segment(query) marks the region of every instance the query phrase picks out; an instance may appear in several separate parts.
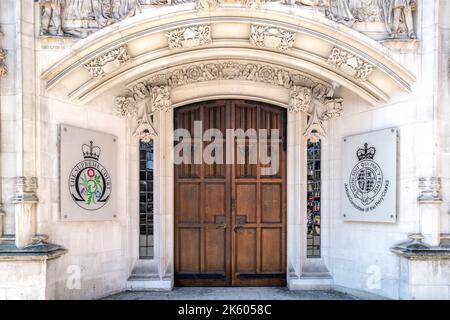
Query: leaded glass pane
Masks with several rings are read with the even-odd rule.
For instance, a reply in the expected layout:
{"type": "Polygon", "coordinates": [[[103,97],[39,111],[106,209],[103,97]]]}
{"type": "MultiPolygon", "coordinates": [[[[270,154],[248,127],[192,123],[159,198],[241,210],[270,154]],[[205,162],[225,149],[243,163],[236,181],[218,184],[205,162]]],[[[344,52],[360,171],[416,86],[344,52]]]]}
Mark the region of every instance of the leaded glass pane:
{"type": "Polygon", "coordinates": [[[153,249],[154,245],[153,240],[153,171],[153,163],[154,157],[153,148],[153,140],[149,143],[140,142],[140,158],[139,162],[140,178],[139,203],[140,217],[139,221],[140,227],[140,232],[139,243],[140,249],[139,251],[141,259],[149,259],[153,258],[153,249]]]}
{"type": "Polygon", "coordinates": [[[308,140],[307,155],[307,234],[307,258],[321,258],[321,242],[320,238],[321,224],[321,167],[321,142],[313,143],[308,140]]]}

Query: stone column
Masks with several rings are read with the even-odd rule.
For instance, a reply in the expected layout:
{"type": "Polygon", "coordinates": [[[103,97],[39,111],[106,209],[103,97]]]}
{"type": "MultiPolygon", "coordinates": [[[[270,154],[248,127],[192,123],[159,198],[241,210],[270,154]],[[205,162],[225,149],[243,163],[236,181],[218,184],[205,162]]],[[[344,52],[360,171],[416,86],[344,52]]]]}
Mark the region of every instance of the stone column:
{"type": "Polygon", "coordinates": [[[173,253],[174,249],[173,235],[174,211],[174,189],[173,156],[173,109],[169,108],[159,113],[159,121],[158,126],[159,130],[160,154],[158,155],[161,165],[160,177],[161,181],[161,200],[160,241],[160,259],[159,272],[161,280],[169,280],[173,275],[174,261],[174,257],[173,253]]]}
{"type": "Polygon", "coordinates": [[[415,142],[417,158],[417,174],[420,193],[418,198],[419,210],[419,232],[423,234],[425,243],[432,246],[438,246],[440,242],[441,224],[441,201],[440,193],[433,195],[440,187],[439,147],[440,143],[440,139],[438,130],[439,116],[438,110],[439,102],[438,97],[441,95],[439,85],[439,60],[438,51],[435,46],[430,46],[426,43],[433,43],[437,45],[440,41],[440,35],[438,31],[439,15],[439,1],[431,1],[421,5],[420,15],[424,16],[420,20],[422,24],[419,29],[420,33],[419,37],[427,41],[421,41],[421,77],[418,86],[422,100],[420,108],[417,115],[419,121],[415,129],[415,142]]]}
{"type": "Polygon", "coordinates": [[[303,250],[302,247],[307,245],[303,239],[306,239],[306,224],[304,210],[306,206],[306,193],[305,180],[306,168],[305,161],[306,153],[305,140],[302,134],[304,127],[304,114],[297,112],[289,111],[287,125],[288,142],[287,155],[287,251],[287,262],[288,284],[290,288],[293,279],[298,279],[301,275],[301,260],[303,250]]]}
{"type": "Polygon", "coordinates": [[[32,244],[36,231],[36,224],[35,207],[38,202],[38,198],[36,194],[37,186],[37,181],[35,177],[28,180],[24,177],[18,177],[16,184],[16,193],[13,202],[16,206],[15,213],[15,243],[18,248],[22,248],[32,244]]]}
{"type": "MultiPolygon", "coordinates": [[[[6,51],[0,47],[0,91],[1,89],[1,78],[7,75],[8,69],[7,71],[6,62],[6,51]]],[[[2,178],[0,175],[0,239],[3,235],[3,221],[5,214],[4,209],[3,211],[2,190],[2,178]]],[[[1,129],[1,100],[0,102],[0,129],[1,129]]],[[[0,29],[0,41],[3,37],[3,34],[0,29]]],[[[2,164],[0,159],[0,171],[1,173],[2,164]]],[[[1,130],[0,131],[0,141],[2,141],[1,131],[1,130]]],[[[1,154],[1,150],[0,148],[0,152],[1,154]]],[[[0,8],[1,10],[1,5],[0,8]]]]}
{"type": "Polygon", "coordinates": [[[441,224],[440,225],[442,197],[440,191],[441,189],[441,179],[437,177],[432,177],[428,179],[423,177],[419,179],[419,184],[420,194],[418,198],[420,217],[420,232],[423,236],[426,243],[432,246],[440,246],[441,224]]]}
{"type": "Polygon", "coordinates": [[[16,186],[16,193],[12,201],[15,205],[15,226],[16,246],[22,248],[28,245],[32,244],[32,238],[36,232],[36,206],[38,199],[36,195],[37,185],[37,181],[36,174],[37,170],[36,137],[38,136],[36,128],[36,102],[35,81],[40,77],[36,75],[35,64],[35,49],[34,10],[30,10],[31,1],[25,0],[21,0],[16,2],[15,10],[17,19],[16,42],[16,75],[15,75],[17,91],[16,102],[17,107],[16,150],[17,161],[16,168],[17,179],[16,186]]]}

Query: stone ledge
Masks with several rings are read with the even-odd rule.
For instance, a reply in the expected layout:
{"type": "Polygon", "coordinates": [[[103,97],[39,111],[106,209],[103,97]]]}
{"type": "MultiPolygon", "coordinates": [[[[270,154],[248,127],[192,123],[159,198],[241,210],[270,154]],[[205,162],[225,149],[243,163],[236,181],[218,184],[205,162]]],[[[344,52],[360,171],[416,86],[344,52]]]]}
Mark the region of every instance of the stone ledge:
{"type": "Polygon", "coordinates": [[[37,243],[29,246],[25,248],[17,248],[13,242],[9,241],[0,242],[0,261],[42,261],[55,259],[65,254],[68,250],[58,245],[45,243],[37,243]]]}
{"type": "Polygon", "coordinates": [[[392,252],[409,260],[450,260],[450,248],[444,247],[416,247],[399,246],[391,248],[392,252]]]}
{"type": "Polygon", "coordinates": [[[433,247],[423,242],[424,237],[421,233],[409,235],[410,240],[404,243],[399,244],[390,249],[392,252],[409,260],[424,261],[429,261],[450,260],[450,246],[447,246],[445,240],[449,238],[448,235],[441,235],[441,246],[433,247]]]}

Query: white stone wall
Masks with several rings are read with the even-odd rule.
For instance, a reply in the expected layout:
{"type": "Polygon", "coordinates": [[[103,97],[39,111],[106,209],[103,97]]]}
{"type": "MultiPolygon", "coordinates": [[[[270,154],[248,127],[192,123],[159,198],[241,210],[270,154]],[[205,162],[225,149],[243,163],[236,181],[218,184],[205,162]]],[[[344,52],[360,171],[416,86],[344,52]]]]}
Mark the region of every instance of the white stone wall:
{"type": "Polygon", "coordinates": [[[113,115],[111,106],[113,102],[109,97],[103,97],[100,104],[91,104],[84,106],[77,106],[55,98],[41,97],[41,103],[40,168],[39,177],[40,185],[39,194],[40,202],[38,208],[38,228],[39,232],[50,236],[50,242],[59,244],[68,249],[68,253],[53,262],[55,270],[54,276],[55,298],[78,298],[86,299],[99,298],[117,291],[124,290],[129,273],[129,255],[128,240],[130,220],[128,209],[129,198],[128,185],[128,169],[127,165],[129,156],[128,131],[125,121],[113,115]],[[116,135],[118,139],[118,168],[115,195],[118,200],[118,218],[112,221],[92,222],[62,222],[59,204],[59,169],[58,132],[60,124],[67,124],[84,128],[88,128],[116,135]],[[81,289],[72,289],[66,284],[79,268],[81,279],[81,289]]]}
{"type": "Polygon", "coordinates": [[[43,300],[48,298],[46,287],[47,262],[44,260],[37,260],[35,261],[1,261],[0,276],[0,300],[43,300]]]}
{"type": "MultiPolygon", "coordinates": [[[[433,5],[419,6],[416,29],[420,44],[419,50],[393,54],[395,58],[418,78],[411,93],[395,93],[386,105],[373,107],[348,90],[342,89],[336,94],[345,98],[344,116],[331,122],[328,127],[329,138],[324,144],[322,222],[322,243],[323,259],[331,274],[335,285],[369,292],[392,298],[449,298],[450,276],[448,262],[409,262],[391,253],[390,248],[408,239],[408,234],[422,231],[430,239],[438,226],[442,233],[450,233],[450,141],[449,74],[448,66],[450,47],[450,4],[445,0],[439,0],[441,7],[438,11],[433,5]],[[341,168],[341,142],[344,136],[397,126],[400,131],[398,197],[398,221],[394,224],[345,223],[340,211],[342,179],[341,168]],[[442,176],[444,201],[440,213],[441,224],[424,226],[422,222],[427,212],[417,204],[418,189],[416,180],[420,177],[442,176]]],[[[131,137],[132,129],[129,123],[113,114],[114,92],[109,92],[84,105],[69,101],[64,83],[58,86],[58,92],[46,92],[45,83],[36,76],[38,92],[35,106],[38,132],[35,151],[36,173],[39,182],[37,216],[37,233],[49,235],[49,241],[68,248],[68,254],[48,262],[0,262],[0,299],[22,298],[27,299],[93,299],[124,290],[138,255],[137,154],[136,139],[131,137]],[[118,169],[117,194],[120,211],[116,220],[105,222],[62,222],[59,204],[59,177],[58,128],[61,123],[112,133],[118,137],[118,169]],[[72,284],[79,270],[81,288],[74,288],[72,284]]],[[[17,47],[32,51],[33,34],[38,34],[38,25],[32,23],[33,12],[25,6],[25,33],[31,35],[28,43],[17,43],[17,2],[13,0],[0,0],[0,22],[5,36],[1,44],[8,52],[8,76],[0,80],[1,169],[2,199],[6,213],[4,232],[14,234],[14,207],[8,202],[14,193],[14,179],[17,175],[17,103],[23,98],[17,80],[17,47]]],[[[155,212],[155,242],[156,259],[149,265],[163,276],[171,264],[172,230],[161,223],[164,215],[173,210],[164,195],[156,193],[156,202],[168,209],[155,212]]],[[[42,38],[38,41],[36,53],[36,70],[37,75],[69,51],[75,41],[68,39],[53,40],[42,38]]],[[[288,254],[297,272],[301,269],[303,249],[296,247],[307,245],[298,241],[302,237],[297,233],[306,231],[305,221],[292,217],[294,232],[288,235],[288,254]]],[[[170,170],[155,177],[170,187],[173,176],[170,170]]],[[[293,208],[304,207],[305,194],[298,204],[288,204],[293,208]]],[[[22,69],[31,70],[32,61],[26,60],[22,69]]],[[[302,189],[299,181],[292,181],[296,189],[302,189]]],[[[179,95],[182,90],[178,90],[177,101],[184,100],[179,95]]]]}

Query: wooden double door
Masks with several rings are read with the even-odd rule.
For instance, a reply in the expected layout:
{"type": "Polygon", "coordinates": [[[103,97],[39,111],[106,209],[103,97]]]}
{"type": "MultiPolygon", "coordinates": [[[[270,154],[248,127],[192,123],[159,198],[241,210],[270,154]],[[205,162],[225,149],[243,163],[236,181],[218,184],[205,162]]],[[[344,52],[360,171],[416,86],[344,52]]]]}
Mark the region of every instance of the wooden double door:
{"type": "MultiPolygon", "coordinates": [[[[281,286],[286,284],[286,115],[285,109],[261,103],[237,100],[219,100],[200,103],[176,109],[174,116],[174,129],[186,129],[192,136],[190,142],[192,163],[175,164],[175,286],[281,286]],[[278,148],[265,150],[269,157],[278,159],[278,171],[266,172],[270,165],[267,160],[262,161],[260,153],[259,137],[256,150],[252,146],[252,140],[235,137],[226,139],[226,129],[241,129],[245,132],[249,129],[255,129],[259,136],[260,129],[267,129],[269,139],[273,138],[270,134],[270,129],[279,129],[278,148]],[[194,162],[195,145],[205,151],[210,142],[199,138],[199,122],[202,126],[202,134],[213,127],[223,133],[223,164],[203,160],[194,162]],[[197,122],[197,137],[194,137],[194,127],[197,122]],[[227,156],[234,160],[226,162],[227,156]],[[255,164],[255,151],[257,159],[255,164]]],[[[176,156],[184,155],[184,151],[176,148],[176,156]]],[[[175,145],[182,142],[176,140],[175,145]]]]}

